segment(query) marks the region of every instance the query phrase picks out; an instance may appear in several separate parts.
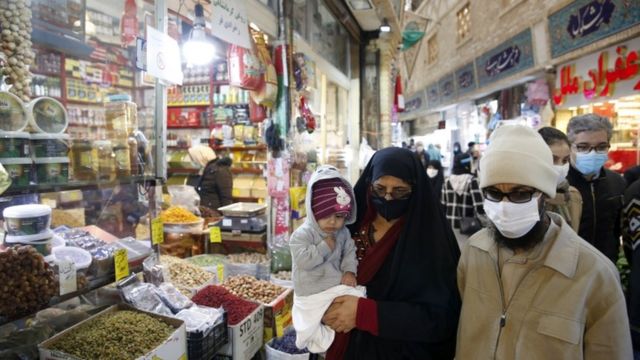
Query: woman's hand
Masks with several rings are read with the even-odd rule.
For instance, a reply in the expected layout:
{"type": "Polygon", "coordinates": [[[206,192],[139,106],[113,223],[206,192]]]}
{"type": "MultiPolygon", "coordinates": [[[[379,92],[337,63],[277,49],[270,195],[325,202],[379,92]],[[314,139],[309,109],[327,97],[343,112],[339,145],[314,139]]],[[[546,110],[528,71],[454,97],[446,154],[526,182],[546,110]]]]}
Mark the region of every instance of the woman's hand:
{"type": "Polygon", "coordinates": [[[335,331],[345,333],[351,331],[356,325],[356,317],[358,305],[358,297],[355,296],[345,295],[336,298],[323,317],[323,322],[335,331]]]}

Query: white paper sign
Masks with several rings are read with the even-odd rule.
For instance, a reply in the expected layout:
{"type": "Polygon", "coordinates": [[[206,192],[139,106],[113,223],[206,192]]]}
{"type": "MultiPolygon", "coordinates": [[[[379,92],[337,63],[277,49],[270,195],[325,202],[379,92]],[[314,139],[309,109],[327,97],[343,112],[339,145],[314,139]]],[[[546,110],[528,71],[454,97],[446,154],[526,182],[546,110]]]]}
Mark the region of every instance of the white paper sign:
{"type": "Polygon", "coordinates": [[[249,22],[246,11],[245,0],[214,0],[212,6],[212,34],[217,37],[229,43],[234,44],[249,49],[252,47],[249,35],[249,22]]]}
{"type": "Polygon", "coordinates": [[[65,295],[65,294],[77,291],[77,275],[75,265],[72,261],[58,259],[56,262],[58,267],[60,291],[60,295],[65,295]]]}
{"type": "Polygon", "coordinates": [[[183,81],[183,75],[181,65],[180,49],[176,40],[161,32],[149,26],[147,28],[147,70],[149,74],[168,83],[181,85],[183,81]]]}

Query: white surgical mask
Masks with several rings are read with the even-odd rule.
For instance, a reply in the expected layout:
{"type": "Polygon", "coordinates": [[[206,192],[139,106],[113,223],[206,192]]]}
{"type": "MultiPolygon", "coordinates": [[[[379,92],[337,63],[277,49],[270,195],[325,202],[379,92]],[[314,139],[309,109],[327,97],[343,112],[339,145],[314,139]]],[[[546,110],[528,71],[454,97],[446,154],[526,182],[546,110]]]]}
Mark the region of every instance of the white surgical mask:
{"type": "Polygon", "coordinates": [[[426,171],[428,176],[431,178],[437,177],[438,171],[439,170],[435,169],[428,168],[426,171]]]}
{"type": "Polygon", "coordinates": [[[565,181],[569,171],[569,163],[567,163],[563,165],[554,165],[554,167],[558,175],[557,182],[557,184],[560,184],[565,181]]]}
{"type": "Polygon", "coordinates": [[[520,204],[507,201],[496,202],[485,199],[483,205],[487,216],[500,232],[504,236],[511,239],[522,237],[530,231],[540,219],[538,204],[539,196],[534,196],[529,202],[520,204]]]}

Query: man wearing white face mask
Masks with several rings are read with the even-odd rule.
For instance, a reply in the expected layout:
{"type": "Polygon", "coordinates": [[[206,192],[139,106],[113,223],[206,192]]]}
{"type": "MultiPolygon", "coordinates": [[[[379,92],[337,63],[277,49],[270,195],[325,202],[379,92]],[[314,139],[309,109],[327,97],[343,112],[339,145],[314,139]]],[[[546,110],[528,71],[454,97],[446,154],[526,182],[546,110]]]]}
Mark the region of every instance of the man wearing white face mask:
{"type": "Polygon", "coordinates": [[[571,167],[567,178],[570,184],[580,191],[583,199],[581,222],[578,233],[584,239],[593,245],[616,264],[620,249],[620,238],[621,234],[620,223],[625,188],[626,184],[622,176],[603,167],[608,158],[608,154],[612,132],[612,126],[608,119],[594,114],[588,114],[574,117],[570,120],[567,129],[567,134],[571,144],[571,167]]]}
{"type": "Polygon", "coordinates": [[[582,197],[579,191],[575,188],[570,186],[566,178],[568,174],[570,166],[571,145],[567,136],[561,131],[555,128],[549,127],[543,127],[538,132],[549,147],[553,156],[554,167],[558,175],[557,182],[556,197],[546,200],[546,210],[560,214],[576,233],[579,229],[582,210],[582,197]]]}
{"type": "Polygon", "coordinates": [[[507,125],[499,128],[493,133],[485,155],[480,161],[479,179],[484,198],[484,210],[491,223],[490,227],[473,235],[463,250],[458,267],[458,286],[463,301],[458,331],[456,359],[632,359],[631,342],[624,298],[615,266],[600,252],[579,237],[559,214],[544,211],[545,200],[555,197],[558,175],[553,165],[553,155],[541,136],[529,127],[517,125],[507,125]]]}

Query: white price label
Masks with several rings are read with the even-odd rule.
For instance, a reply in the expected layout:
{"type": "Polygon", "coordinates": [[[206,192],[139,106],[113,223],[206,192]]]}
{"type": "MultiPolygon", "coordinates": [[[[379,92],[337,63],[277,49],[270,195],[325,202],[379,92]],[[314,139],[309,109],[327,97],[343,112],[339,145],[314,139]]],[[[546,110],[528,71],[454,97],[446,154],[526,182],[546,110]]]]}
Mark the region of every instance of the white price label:
{"type": "Polygon", "coordinates": [[[74,262],[66,260],[57,260],[57,263],[59,275],[60,295],[63,295],[77,291],[77,275],[75,266],[74,262]]]}

